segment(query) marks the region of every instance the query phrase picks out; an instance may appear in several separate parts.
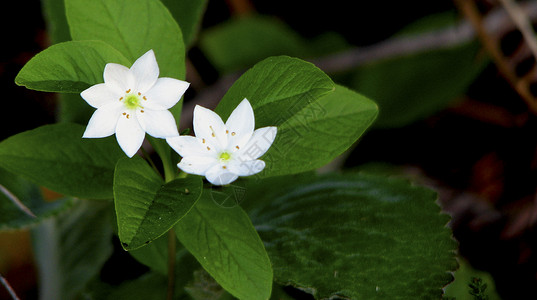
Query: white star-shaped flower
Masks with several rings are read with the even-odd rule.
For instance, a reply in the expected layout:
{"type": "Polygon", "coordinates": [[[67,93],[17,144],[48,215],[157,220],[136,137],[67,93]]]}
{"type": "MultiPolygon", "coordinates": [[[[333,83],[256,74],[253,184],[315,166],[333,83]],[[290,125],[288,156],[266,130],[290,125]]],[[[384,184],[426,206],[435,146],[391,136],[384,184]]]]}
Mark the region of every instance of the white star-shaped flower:
{"type": "Polygon", "coordinates": [[[146,132],[153,137],[164,138],[179,136],[174,117],[168,110],[176,104],[189,86],[188,82],[166,77],[159,78],[159,68],[153,50],[150,50],[136,60],[130,69],[122,65],[111,63],[106,64],[104,71],[104,83],[94,85],[82,92],[81,97],[90,105],[97,109],[92,116],[83,135],[84,138],[98,138],[110,136],[115,133],[118,143],[127,156],[132,157],[142,145],[146,132]]]}
{"type": "Polygon", "coordinates": [[[254,131],[255,122],[253,110],[248,100],[244,99],[231,114],[225,124],[217,113],[198,105],[194,108],[193,124],[195,136],[183,136],[168,138],[167,142],[182,158],[178,165],[180,169],[187,173],[205,176],[209,182],[215,185],[225,185],[234,181],[240,176],[248,176],[256,174],[263,170],[265,166],[265,162],[259,159],[271,146],[277,134],[277,128],[272,126],[260,128],[254,131]]]}

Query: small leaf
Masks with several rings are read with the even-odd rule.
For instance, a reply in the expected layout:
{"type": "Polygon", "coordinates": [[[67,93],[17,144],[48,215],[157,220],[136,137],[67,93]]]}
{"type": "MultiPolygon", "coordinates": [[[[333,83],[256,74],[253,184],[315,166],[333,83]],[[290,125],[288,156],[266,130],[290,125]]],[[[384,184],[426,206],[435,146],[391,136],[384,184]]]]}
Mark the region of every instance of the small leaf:
{"type": "Polygon", "coordinates": [[[31,59],[22,69],[15,79],[16,84],[21,85],[34,90],[50,92],[79,93],[90,86],[99,83],[103,82],[103,73],[106,63],[116,63],[128,65],[129,61],[119,52],[106,43],[99,41],[70,41],[54,45],[44,50],[31,59]]]}
{"type": "Polygon", "coordinates": [[[159,64],[161,77],[172,77],[178,79],[183,79],[185,75],[185,50],[181,30],[166,7],[160,1],[152,0],[97,0],[93,1],[77,0],[65,0],[66,14],[73,40],[100,40],[106,42],[124,55],[132,63],[147,51],[153,49],[159,64]]]}
{"type": "Polygon", "coordinates": [[[117,160],[124,155],[113,137],[102,139],[82,139],[84,127],[76,124],[62,123],[61,124],[47,125],[9,137],[0,143],[0,166],[11,172],[22,176],[39,185],[44,186],[59,193],[75,197],[101,199],[112,198],[112,188],[114,167],[117,160]]]}
{"type": "Polygon", "coordinates": [[[263,245],[249,218],[239,206],[229,207],[218,206],[211,198],[210,192],[204,193],[196,205],[175,227],[177,236],[183,245],[190,251],[209,274],[225,289],[234,296],[240,299],[268,299],[271,293],[272,283],[272,273],[271,264],[263,245]]]}
{"type": "Polygon", "coordinates": [[[153,241],[165,233],[177,223],[192,207],[200,196],[202,187],[201,177],[192,177],[174,180],[165,184],[162,179],[158,176],[144,160],[138,157],[121,159],[117,164],[114,179],[114,196],[118,225],[118,234],[123,246],[127,250],[132,250],[143,246],[153,241]]]}
{"type": "Polygon", "coordinates": [[[295,178],[272,178],[258,182],[249,191],[255,198],[247,198],[245,203],[255,203],[250,210],[250,215],[263,241],[273,264],[275,281],[285,285],[291,284],[314,295],[316,299],[334,298],[367,299],[439,299],[442,295],[442,288],[452,280],[452,273],[457,267],[455,256],[456,242],[452,240],[450,231],[446,226],[449,216],[440,214],[440,209],[435,202],[437,197],[433,191],[412,185],[403,180],[362,174],[345,174],[341,175],[327,175],[316,179],[311,177],[295,178]]]}

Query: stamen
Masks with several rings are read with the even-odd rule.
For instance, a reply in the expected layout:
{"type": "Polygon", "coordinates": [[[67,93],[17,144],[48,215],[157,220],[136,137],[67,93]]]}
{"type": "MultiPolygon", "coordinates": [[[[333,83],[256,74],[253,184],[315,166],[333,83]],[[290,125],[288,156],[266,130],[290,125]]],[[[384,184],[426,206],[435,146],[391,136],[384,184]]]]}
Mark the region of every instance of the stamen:
{"type": "Polygon", "coordinates": [[[205,143],[205,139],[203,137],[202,139],[202,143],[205,143]]]}
{"type": "Polygon", "coordinates": [[[144,110],[141,110],[141,113],[144,113],[144,110]]]}
{"type": "Polygon", "coordinates": [[[237,134],[234,132],[232,132],[231,135],[234,136],[237,134]]]}
{"type": "Polygon", "coordinates": [[[236,149],[240,149],[238,145],[237,144],[236,149]]]}
{"type": "Polygon", "coordinates": [[[125,92],[127,93],[130,93],[131,89],[129,89],[125,92]]]}
{"type": "Polygon", "coordinates": [[[211,125],[209,126],[212,132],[211,136],[212,134],[212,137],[215,137],[215,133],[214,130],[211,125]]]}
{"type": "Polygon", "coordinates": [[[146,96],[141,97],[144,99],[142,100],[147,100],[146,96]]]}
{"type": "Polygon", "coordinates": [[[119,101],[123,100],[124,97],[120,97],[119,100],[119,101]]]}
{"type": "Polygon", "coordinates": [[[123,115],[126,115],[126,112],[123,112],[123,115]]]}
{"type": "Polygon", "coordinates": [[[141,94],[139,91],[138,93],[139,97],[141,94]]]}
{"type": "Polygon", "coordinates": [[[207,146],[207,150],[211,151],[209,150],[211,150],[209,146],[207,146]]]}
{"type": "Polygon", "coordinates": [[[127,113],[126,118],[129,119],[130,115],[128,114],[127,113]]]}
{"type": "Polygon", "coordinates": [[[222,166],[223,169],[227,169],[227,167],[226,166],[222,166]]]}
{"type": "Polygon", "coordinates": [[[226,134],[230,133],[229,132],[229,130],[226,130],[226,134]]]}
{"type": "Polygon", "coordinates": [[[215,133],[213,131],[212,136],[213,137],[215,137],[215,133]]]}

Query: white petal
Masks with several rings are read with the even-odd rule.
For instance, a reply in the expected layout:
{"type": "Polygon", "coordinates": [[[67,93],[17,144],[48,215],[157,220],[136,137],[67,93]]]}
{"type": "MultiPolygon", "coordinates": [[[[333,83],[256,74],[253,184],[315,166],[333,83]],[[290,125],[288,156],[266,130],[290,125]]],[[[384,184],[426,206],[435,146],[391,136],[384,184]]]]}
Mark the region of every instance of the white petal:
{"type": "Polygon", "coordinates": [[[199,138],[204,139],[216,147],[218,151],[222,151],[226,149],[227,145],[227,140],[226,127],[223,122],[219,115],[210,110],[200,106],[196,105],[193,115],[193,124],[195,135],[199,138]]]}
{"type": "Polygon", "coordinates": [[[158,78],[159,74],[159,68],[153,50],[149,50],[143,55],[135,61],[130,70],[131,70],[134,76],[135,80],[135,90],[142,93],[146,92],[154,85],[158,78]]]}
{"type": "Polygon", "coordinates": [[[121,94],[116,91],[118,90],[110,89],[108,85],[103,83],[99,84],[96,84],[81,92],[81,96],[87,103],[93,107],[98,108],[104,105],[119,101],[121,94]]]}
{"type": "Polygon", "coordinates": [[[215,151],[207,151],[207,145],[202,143],[200,139],[192,136],[188,136],[184,135],[186,136],[182,136],[167,138],[166,140],[171,147],[182,157],[193,156],[209,156],[215,158],[217,155],[215,151]]]}
{"type": "Polygon", "coordinates": [[[104,74],[104,80],[106,85],[112,90],[116,93],[120,94],[125,93],[128,89],[132,89],[134,86],[134,77],[131,71],[125,66],[113,63],[109,63],[105,65],[104,74]]]}
{"type": "Polygon", "coordinates": [[[146,107],[156,109],[168,109],[174,106],[181,98],[191,83],[171,78],[165,78],[159,78],[156,82],[145,94],[147,102],[143,101],[146,107]]]}
{"type": "Polygon", "coordinates": [[[229,184],[234,181],[239,177],[235,174],[228,171],[228,169],[223,168],[223,166],[219,164],[217,164],[208,169],[205,174],[206,177],[209,182],[214,185],[225,185],[229,184]]]}
{"type": "Polygon", "coordinates": [[[255,122],[254,113],[252,107],[246,97],[233,111],[228,119],[225,124],[228,130],[228,144],[232,150],[243,148],[248,141],[251,137],[254,131],[255,122]]]}
{"type": "Polygon", "coordinates": [[[251,160],[249,161],[243,161],[245,162],[237,161],[232,161],[234,162],[228,164],[227,169],[228,167],[229,171],[237,175],[242,176],[248,176],[256,174],[260,172],[264,169],[265,165],[265,162],[261,160],[251,160]]]}
{"type": "Polygon", "coordinates": [[[121,112],[122,106],[120,103],[115,103],[100,107],[95,111],[90,119],[85,131],[83,135],[84,138],[99,138],[106,137],[111,135],[115,132],[117,123],[121,112]]]}
{"type": "Polygon", "coordinates": [[[124,116],[120,117],[117,123],[116,130],[116,138],[120,146],[127,156],[132,157],[138,151],[142,144],[145,137],[145,133],[139,124],[136,118],[135,114],[130,114],[128,119],[124,116]]]}
{"type": "Polygon", "coordinates": [[[172,113],[167,110],[155,110],[145,109],[143,113],[138,110],[136,114],[139,122],[143,130],[149,134],[154,137],[161,138],[174,137],[179,135],[176,123],[172,113]]]}
{"type": "Polygon", "coordinates": [[[199,156],[186,156],[188,157],[183,157],[181,161],[179,162],[178,167],[186,173],[204,176],[208,169],[214,166],[219,164],[215,157],[199,156]]]}
{"type": "Polygon", "coordinates": [[[270,127],[265,127],[255,130],[251,138],[241,151],[236,154],[240,156],[239,159],[243,161],[254,160],[262,156],[270,147],[274,141],[277,133],[277,128],[273,126],[268,126],[270,127]]]}

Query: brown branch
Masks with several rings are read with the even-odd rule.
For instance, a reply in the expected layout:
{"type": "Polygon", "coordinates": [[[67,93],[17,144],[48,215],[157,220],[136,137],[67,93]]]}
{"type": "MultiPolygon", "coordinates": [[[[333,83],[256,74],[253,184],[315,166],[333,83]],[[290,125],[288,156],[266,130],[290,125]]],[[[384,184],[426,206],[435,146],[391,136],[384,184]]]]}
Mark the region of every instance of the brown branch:
{"type": "Polygon", "coordinates": [[[501,52],[498,40],[492,36],[484,25],[483,17],[480,14],[474,1],[466,0],[454,0],[459,9],[473,25],[477,32],[477,34],[483,45],[492,58],[497,67],[500,72],[525,102],[532,113],[537,114],[537,102],[535,98],[531,93],[529,87],[530,82],[522,78],[518,78],[514,70],[510,66],[501,52]]]}

